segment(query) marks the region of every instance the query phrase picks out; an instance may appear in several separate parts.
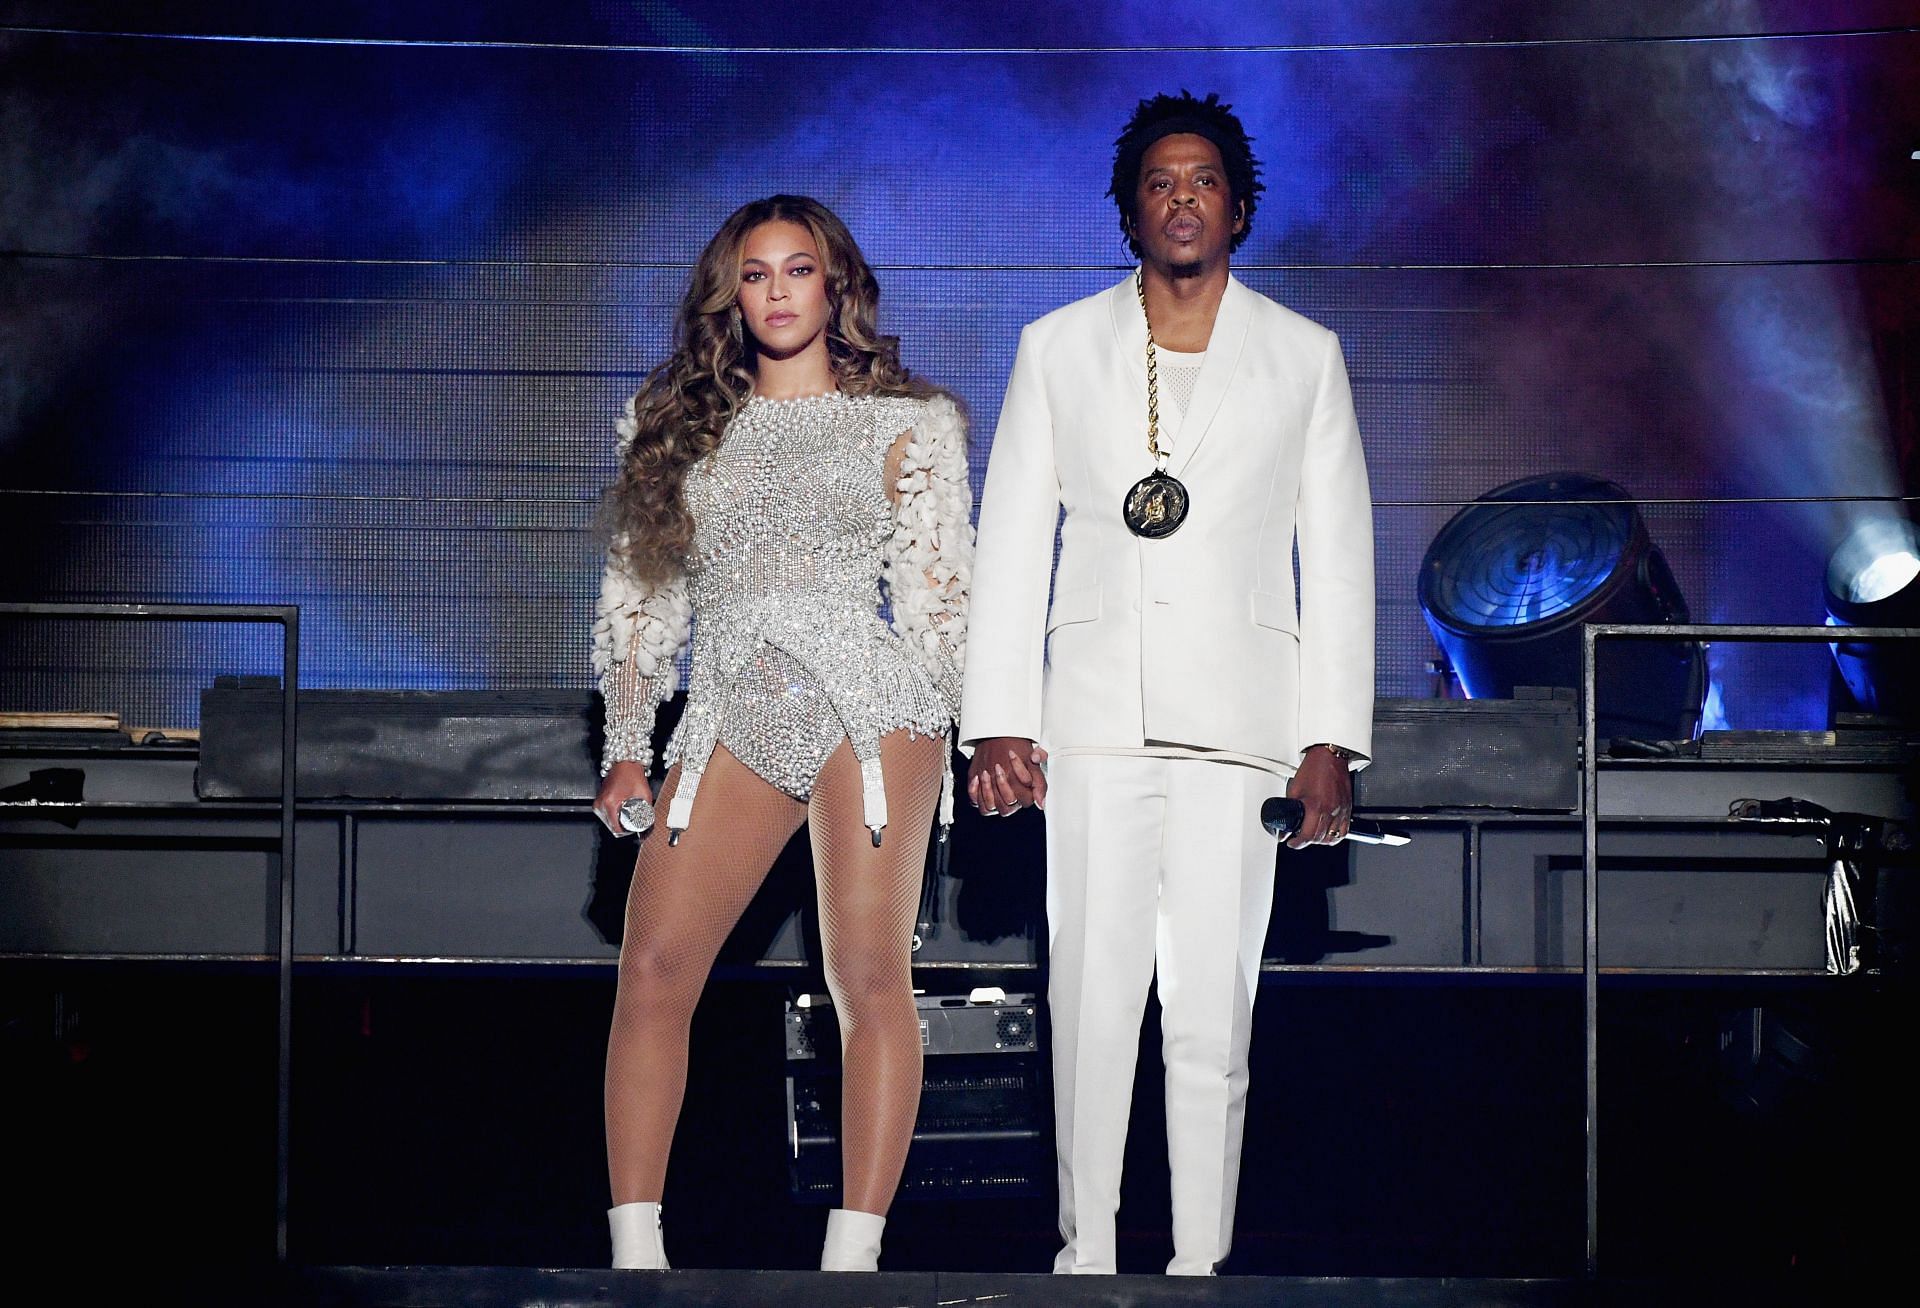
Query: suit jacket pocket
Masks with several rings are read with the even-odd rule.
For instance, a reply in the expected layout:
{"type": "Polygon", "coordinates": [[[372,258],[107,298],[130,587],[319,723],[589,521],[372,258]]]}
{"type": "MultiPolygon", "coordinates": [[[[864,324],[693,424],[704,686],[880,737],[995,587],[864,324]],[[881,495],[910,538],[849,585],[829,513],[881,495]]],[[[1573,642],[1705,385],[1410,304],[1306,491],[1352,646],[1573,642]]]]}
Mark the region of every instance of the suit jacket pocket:
{"type": "Polygon", "coordinates": [[[1101,616],[1101,591],[1097,585],[1057,593],[1053,598],[1046,629],[1050,633],[1062,625],[1095,621],[1101,616]]]}
{"type": "Polygon", "coordinates": [[[1251,617],[1255,624],[1285,633],[1298,639],[1298,621],[1292,602],[1288,597],[1265,591],[1252,591],[1251,596],[1251,617]]]}

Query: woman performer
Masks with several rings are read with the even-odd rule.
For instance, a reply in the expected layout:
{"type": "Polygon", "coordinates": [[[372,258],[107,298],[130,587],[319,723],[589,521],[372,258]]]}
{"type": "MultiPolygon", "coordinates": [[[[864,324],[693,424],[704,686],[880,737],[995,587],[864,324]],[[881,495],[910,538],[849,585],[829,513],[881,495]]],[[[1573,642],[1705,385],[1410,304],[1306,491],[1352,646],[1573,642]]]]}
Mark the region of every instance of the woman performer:
{"type": "Polygon", "coordinates": [[[684,1092],[690,1018],[715,955],[783,846],[804,820],[810,826],[827,978],[843,1040],[843,1206],[829,1214],[822,1269],[872,1270],[915,1120],[921,1081],[921,1044],[908,964],[927,842],[935,815],[950,824],[949,731],[958,706],[972,543],[964,422],[953,400],[913,378],[898,359],[898,339],[876,331],[877,282],[844,224],[816,200],[780,194],[745,205],[728,218],[700,256],[680,309],[673,353],[641,386],[620,426],[621,471],[610,495],[613,529],[594,633],[594,663],[607,709],[606,749],[595,811],[614,833],[652,823],[651,731],[657,706],[676,688],[676,657],[694,631],[687,709],[667,748],[659,800],[665,830],[642,841],[628,902],[604,1086],[614,1267],[666,1268],[659,1213],[669,1149],[684,1092]],[[877,614],[882,581],[891,603],[892,629],[877,614]]]}

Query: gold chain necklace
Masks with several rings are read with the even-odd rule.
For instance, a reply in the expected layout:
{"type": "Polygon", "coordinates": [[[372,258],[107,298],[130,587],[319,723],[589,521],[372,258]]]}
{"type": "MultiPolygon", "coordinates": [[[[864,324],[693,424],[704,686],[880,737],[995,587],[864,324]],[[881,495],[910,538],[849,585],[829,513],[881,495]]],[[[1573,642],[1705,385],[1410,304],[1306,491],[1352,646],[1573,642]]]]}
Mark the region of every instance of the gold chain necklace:
{"type": "Polygon", "coordinates": [[[1187,487],[1166,472],[1170,452],[1161,448],[1158,439],[1157,383],[1157,356],[1144,289],[1144,270],[1143,266],[1136,274],[1135,286],[1146,327],[1146,361],[1148,380],[1148,450],[1154,461],[1154,471],[1131,487],[1122,503],[1122,518],[1132,533],[1146,539],[1157,539],[1173,534],[1186,519],[1189,503],[1187,487]]]}
{"type": "Polygon", "coordinates": [[[1144,269],[1136,271],[1135,286],[1146,327],[1146,363],[1148,383],[1148,426],[1147,441],[1150,454],[1154,459],[1156,470],[1164,472],[1170,455],[1159,446],[1157,431],[1157,354],[1144,289],[1144,269]]]}

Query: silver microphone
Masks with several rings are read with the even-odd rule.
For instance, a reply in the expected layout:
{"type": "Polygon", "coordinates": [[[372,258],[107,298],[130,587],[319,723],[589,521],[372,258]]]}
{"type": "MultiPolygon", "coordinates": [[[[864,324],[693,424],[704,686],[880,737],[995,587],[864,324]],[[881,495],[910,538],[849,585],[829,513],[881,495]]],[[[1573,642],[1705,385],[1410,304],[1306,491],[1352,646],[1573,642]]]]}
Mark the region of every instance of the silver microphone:
{"type": "Polygon", "coordinates": [[[651,801],[639,796],[635,796],[623,802],[618,811],[618,819],[620,824],[627,832],[635,834],[645,834],[655,824],[655,810],[651,801]]]}
{"type": "MultiPolygon", "coordinates": [[[[1306,814],[1303,801],[1287,797],[1272,797],[1263,802],[1260,819],[1268,833],[1284,841],[1297,833],[1306,814]]],[[[1351,818],[1345,839],[1359,843],[1376,845],[1397,846],[1409,844],[1411,837],[1403,831],[1385,827],[1368,819],[1351,818]]]]}

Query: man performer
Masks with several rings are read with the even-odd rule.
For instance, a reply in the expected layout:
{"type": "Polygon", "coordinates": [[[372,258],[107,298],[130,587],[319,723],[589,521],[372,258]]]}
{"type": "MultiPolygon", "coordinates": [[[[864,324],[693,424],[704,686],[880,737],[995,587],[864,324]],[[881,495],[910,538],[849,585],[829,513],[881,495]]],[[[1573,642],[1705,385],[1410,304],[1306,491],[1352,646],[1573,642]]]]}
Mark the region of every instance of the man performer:
{"type": "Polygon", "coordinates": [[[1138,269],[1115,287],[1052,312],[1024,328],[994,441],[982,500],[960,738],[973,747],[968,793],[984,813],[1005,815],[1031,803],[1046,810],[1048,944],[1061,1236],[1055,1272],[1110,1273],[1136,1049],[1148,986],[1157,982],[1162,1015],[1175,1274],[1211,1275],[1230,1249],[1247,1090],[1250,1023],[1271,904],[1276,852],[1258,810],[1282,783],[1307,809],[1295,846],[1343,840],[1351,806],[1350,772],[1368,761],[1373,703],[1374,597],[1370,493],[1345,365],[1335,335],[1247,287],[1229,273],[1229,255],[1247,236],[1262,187],[1244,128],[1226,104],[1185,94],[1142,101],[1118,140],[1110,189],[1138,269]],[[1061,548],[1049,601],[1056,524],[1061,548]]]}

